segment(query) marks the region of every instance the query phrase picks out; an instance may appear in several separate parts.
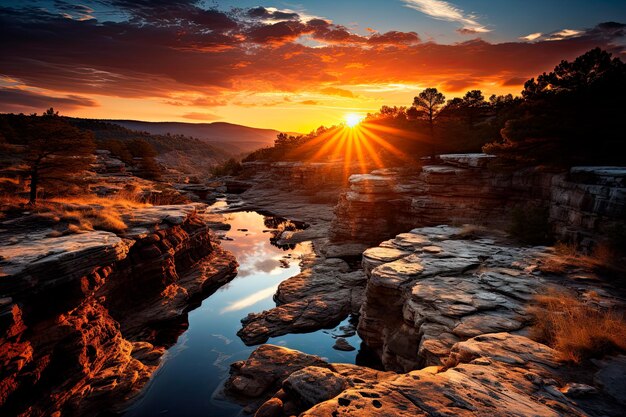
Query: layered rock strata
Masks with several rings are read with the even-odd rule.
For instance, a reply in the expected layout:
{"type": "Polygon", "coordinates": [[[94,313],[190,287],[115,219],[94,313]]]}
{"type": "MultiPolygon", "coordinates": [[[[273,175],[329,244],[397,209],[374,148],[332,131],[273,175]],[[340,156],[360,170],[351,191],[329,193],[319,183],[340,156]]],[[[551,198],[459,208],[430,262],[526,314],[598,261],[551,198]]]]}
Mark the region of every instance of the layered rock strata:
{"type": "Polygon", "coordinates": [[[348,243],[375,244],[402,231],[417,227],[445,224],[479,224],[504,229],[511,223],[511,211],[515,208],[544,207],[549,210],[549,220],[557,238],[575,242],[587,247],[602,240],[618,225],[626,222],[626,168],[612,167],[576,167],[565,173],[546,172],[538,168],[530,168],[512,171],[491,169],[490,165],[494,158],[485,154],[441,155],[437,161],[427,163],[416,171],[393,169],[375,171],[370,174],[350,176],[349,190],[341,195],[331,229],[331,240],[337,248],[348,243]]]}
{"type": "Polygon", "coordinates": [[[573,289],[579,293],[597,293],[597,303],[605,308],[624,305],[624,301],[616,296],[615,291],[603,291],[600,284],[594,277],[579,270],[571,277],[564,274],[552,276],[541,272],[552,252],[552,248],[511,246],[500,237],[478,237],[462,228],[446,226],[413,229],[364,252],[363,266],[368,278],[365,300],[361,309],[358,332],[365,343],[379,354],[385,369],[404,372],[432,365],[442,365],[448,357],[452,346],[461,341],[485,334],[500,332],[523,332],[532,319],[528,308],[533,297],[551,285],[573,289]]]}
{"type": "Polygon", "coordinates": [[[214,217],[203,218],[200,205],[152,207],[139,209],[124,216],[129,228],[123,236],[99,230],[53,238],[49,230],[33,230],[13,231],[0,246],[0,352],[0,406],[4,415],[41,416],[60,412],[64,415],[91,415],[105,410],[131,396],[147,381],[167,345],[173,342],[186,325],[186,312],[202,295],[233,278],[237,263],[231,255],[222,250],[212,235],[209,225],[218,221],[214,217]]]}

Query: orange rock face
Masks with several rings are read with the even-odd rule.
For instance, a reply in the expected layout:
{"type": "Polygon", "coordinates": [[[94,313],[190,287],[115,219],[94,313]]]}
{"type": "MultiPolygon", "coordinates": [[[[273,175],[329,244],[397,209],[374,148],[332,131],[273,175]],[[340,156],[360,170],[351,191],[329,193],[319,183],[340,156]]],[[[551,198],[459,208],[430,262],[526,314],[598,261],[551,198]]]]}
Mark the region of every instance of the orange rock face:
{"type": "Polygon", "coordinates": [[[45,233],[35,234],[10,247],[0,249],[3,258],[0,291],[4,297],[0,299],[0,407],[2,415],[43,416],[59,411],[64,415],[89,415],[109,409],[114,410],[135,394],[150,377],[165,349],[185,327],[187,307],[232,278],[237,266],[233,256],[221,249],[206,224],[192,210],[171,221],[171,212],[150,229],[137,229],[137,233],[119,237],[107,232],[94,232],[48,239],[45,233]],[[175,322],[175,331],[169,332],[166,323],[175,322]],[[168,338],[158,337],[161,331],[168,333],[168,338]]]}

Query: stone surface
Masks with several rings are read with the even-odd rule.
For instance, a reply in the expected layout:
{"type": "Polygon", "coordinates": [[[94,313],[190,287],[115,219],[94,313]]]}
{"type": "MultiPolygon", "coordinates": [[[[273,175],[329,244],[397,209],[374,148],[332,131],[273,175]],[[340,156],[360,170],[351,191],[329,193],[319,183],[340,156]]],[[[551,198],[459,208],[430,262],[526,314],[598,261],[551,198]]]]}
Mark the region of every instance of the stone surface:
{"type": "Polygon", "coordinates": [[[4,415],[44,416],[51,415],[93,415],[101,412],[116,411],[146,383],[167,346],[175,340],[186,320],[186,312],[205,295],[233,277],[237,265],[231,254],[222,250],[200,212],[203,204],[139,208],[125,215],[129,228],[123,236],[97,231],[51,238],[49,230],[29,229],[3,230],[0,242],[1,269],[0,286],[0,364],[0,407],[4,415]],[[170,336],[161,337],[163,331],[170,336]]]}
{"type": "Polygon", "coordinates": [[[336,325],[344,319],[351,313],[357,313],[362,302],[366,280],[365,274],[360,270],[349,272],[349,267],[343,260],[332,258],[311,266],[304,266],[303,272],[282,282],[279,286],[275,298],[279,305],[275,308],[259,313],[252,313],[242,320],[242,329],[237,333],[248,346],[266,342],[268,338],[295,332],[311,331],[336,325]]]}
{"type": "Polygon", "coordinates": [[[349,180],[350,187],[339,198],[331,228],[331,245],[358,243],[376,244],[398,233],[415,227],[434,226],[441,224],[474,224],[506,229],[510,223],[513,208],[544,207],[549,208],[549,220],[558,239],[572,241],[587,249],[603,241],[615,226],[624,222],[623,214],[626,209],[626,183],[624,179],[625,167],[574,167],[568,172],[546,172],[536,167],[510,171],[488,169],[487,165],[494,161],[494,156],[482,154],[451,154],[440,156],[433,161],[426,161],[417,173],[398,169],[377,170],[371,174],[352,175],[349,180]]]}
{"type": "Polygon", "coordinates": [[[346,339],[339,337],[336,341],[333,347],[333,349],[343,351],[354,351],[355,349],[346,339]]]}
{"type": "MultiPolygon", "coordinates": [[[[496,237],[464,239],[461,228],[438,226],[414,229],[364,252],[363,263],[368,279],[365,300],[361,309],[358,332],[365,343],[377,353],[386,369],[405,372],[431,365],[441,365],[449,355],[451,347],[459,341],[489,333],[524,331],[533,319],[528,311],[529,303],[535,295],[557,278],[537,275],[552,250],[542,247],[516,247],[496,237]],[[368,254],[395,255],[385,257],[386,263],[368,254]]],[[[614,305],[616,300],[612,295],[597,291],[597,283],[582,284],[565,276],[559,278],[559,285],[565,285],[580,292],[586,287],[588,292],[593,290],[606,306],[614,305]]]]}
{"type": "Polygon", "coordinates": [[[272,396],[288,376],[297,371],[308,366],[329,366],[326,362],[314,355],[309,355],[290,349],[273,345],[262,345],[254,351],[246,361],[238,362],[231,365],[230,376],[224,387],[227,394],[235,397],[260,398],[272,396]]]}
{"type": "Polygon", "coordinates": [[[626,407],[626,356],[622,355],[610,358],[599,362],[600,370],[595,374],[594,379],[595,383],[601,387],[604,391],[622,405],[626,407]]]}
{"type": "Polygon", "coordinates": [[[309,408],[319,403],[333,398],[347,388],[349,384],[346,378],[326,368],[310,366],[305,369],[294,372],[285,379],[283,383],[283,389],[303,406],[309,408]]]}
{"type": "MultiPolygon", "coordinates": [[[[525,337],[508,333],[494,333],[477,337],[454,345],[444,367],[430,367],[403,374],[377,371],[353,365],[317,363],[311,366],[290,366],[296,362],[293,355],[304,360],[308,355],[285,352],[290,371],[286,377],[281,372],[282,384],[272,377],[271,389],[275,394],[260,407],[257,415],[280,417],[293,415],[310,416],[497,416],[589,416],[578,403],[562,393],[569,385],[559,386],[558,364],[555,351],[525,337]]],[[[247,362],[248,377],[254,379],[276,374],[271,365],[264,361],[252,361],[260,353],[276,353],[263,358],[278,360],[275,365],[283,369],[284,361],[281,348],[266,345],[258,348],[247,362]]],[[[240,376],[240,366],[233,368],[227,387],[240,376]]],[[[620,409],[610,408],[606,415],[619,416],[620,409]]],[[[263,390],[259,397],[268,399],[268,390],[263,390]]]]}

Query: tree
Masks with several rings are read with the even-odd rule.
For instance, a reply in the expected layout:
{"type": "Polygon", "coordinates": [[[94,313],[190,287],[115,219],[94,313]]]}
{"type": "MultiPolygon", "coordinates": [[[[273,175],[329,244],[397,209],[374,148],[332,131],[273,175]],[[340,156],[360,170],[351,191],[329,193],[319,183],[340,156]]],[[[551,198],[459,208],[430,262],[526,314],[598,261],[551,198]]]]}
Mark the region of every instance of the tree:
{"type": "Polygon", "coordinates": [[[486,108],[487,104],[483,95],[480,90],[469,90],[463,98],[462,107],[464,112],[466,116],[467,122],[470,127],[474,127],[477,121],[484,112],[486,108]]]}
{"type": "Polygon", "coordinates": [[[138,159],[138,175],[145,178],[154,180],[155,179],[159,179],[161,175],[161,169],[156,160],[157,153],[150,143],[143,139],[133,139],[127,143],[126,147],[134,159],[138,159]]]}
{"type": "Polygon", "coordinates": [[[501,132],[502,140],[486,145],[483,150],[526,164],[543,164],[569,166],[577,164],[623,164],[623,155],[626,150],[626,139],[622,122],[626,109],[626,65],[619,58],[612,58],[611,54],[596,48],[576,58],[573,62],[563,61],[552,72],[543,74],[526,82],[522,94],[523,98],[518,115],[509,119],[501,132]]]}
{"type": "Polygon", "coordinates": [[[431,138],[432,139],[434,135],[434,121],[440,110],[440,106],[445,103],[445,96],[435,88],[426,88],[424,91],[420,92],[418,96],[414,98],[413,105],[418,111],[421,110],[428,120],[431,138]]]}
{"type": "Polygon", "coordinates": [[[40,117],[29,116],[30,120],[24,133],[26,137],[26,147],[24,159],[30,179],[30,187],[29,204],[36,205],[38,188],[45,184],[57,184],[67,182],[74,182],[79,174],[90,167],[95,147],[92,134],[78,129],[70,125],[51,108],[40,117]]]}

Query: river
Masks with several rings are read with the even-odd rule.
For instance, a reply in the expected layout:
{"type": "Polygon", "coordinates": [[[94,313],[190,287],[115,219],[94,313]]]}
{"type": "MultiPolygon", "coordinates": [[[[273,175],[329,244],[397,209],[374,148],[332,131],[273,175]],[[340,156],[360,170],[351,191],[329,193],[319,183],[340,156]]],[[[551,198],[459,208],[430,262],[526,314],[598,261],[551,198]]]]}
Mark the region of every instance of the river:
{"type": "MultiPolygon", "coordinates": [[[[159,367],[137,400],[125,413],[125,417],[144,417],[161,415],[187,417],[204,416],[225,417],[236,416],[241,413],[241,406],[217,398],[223,383],[228,377],[229,364],[246,359],[255,348],[245,346],[235,333],[241,328],[240,320],[251,312],[259,312],[275,307],[273,296],[280,282],[299,273],[301,256],[311,252],[311,243],[298,244],[293,248],[282,249],[271,244],[265,220],[275,220],[254,212],[238,212],[226,214],[227,221],[232,226],[221,246],[233,253],[239,263],[239,273],[230,283],[222,287],[202,302],[201,306],[189,313],[189,327],[168,350],[164,356],[159,367]]],[[[333,350],[334,340],[330,330],[322,330],[311,333],[287,335],[270,339],[267,343],[284,346],[320,356],[331,362],[355,363],[361,341],[357,335],[345,339],[358,350],[348,352],[333,350]]],[[[217,202],[217,208],[222,208],[227,203],[217,202]]],[[[349,324],[347,319],[336,328],[349,324]]]]}

